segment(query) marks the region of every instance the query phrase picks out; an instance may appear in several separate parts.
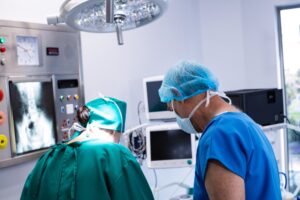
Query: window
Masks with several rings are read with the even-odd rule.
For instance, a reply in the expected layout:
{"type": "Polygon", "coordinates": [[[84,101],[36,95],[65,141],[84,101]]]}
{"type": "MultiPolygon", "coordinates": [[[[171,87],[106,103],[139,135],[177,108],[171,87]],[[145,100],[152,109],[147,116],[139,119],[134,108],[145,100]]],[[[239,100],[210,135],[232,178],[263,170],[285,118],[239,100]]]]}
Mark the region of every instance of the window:
{"type": "MultiPolygon", "coordinates": [[[[279,34],[282,72],[285,86],[287,117],[290,123],[300,127],[300,5],[296,6],[290,7],[284,7],[278,8],[278,12],[279,34]]],[[[300,132],[288,130],[287,139],[288,166],[289,176],[289,190],[294,191],[300,184],[300,132]]]]}

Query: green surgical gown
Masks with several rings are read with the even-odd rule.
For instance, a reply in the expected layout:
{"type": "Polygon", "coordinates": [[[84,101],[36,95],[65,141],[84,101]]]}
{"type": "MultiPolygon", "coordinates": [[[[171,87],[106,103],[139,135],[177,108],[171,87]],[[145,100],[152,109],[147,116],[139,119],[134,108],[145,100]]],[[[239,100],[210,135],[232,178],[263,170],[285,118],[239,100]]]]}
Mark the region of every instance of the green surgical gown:
{"type": "Polygon", "coordinates": [[[136,160],[128,149],[121,145],[112,143],[103,143],[99,140],[88,140],[90,141],[78,142],[70,144],[60,144],[53,147],[40,158],[33,170],[28,177],[25,183],[21,197],[21,200],[74,200],[129,200],[150,200],[154,199],[150,188],[139,165],[136,160]]]}

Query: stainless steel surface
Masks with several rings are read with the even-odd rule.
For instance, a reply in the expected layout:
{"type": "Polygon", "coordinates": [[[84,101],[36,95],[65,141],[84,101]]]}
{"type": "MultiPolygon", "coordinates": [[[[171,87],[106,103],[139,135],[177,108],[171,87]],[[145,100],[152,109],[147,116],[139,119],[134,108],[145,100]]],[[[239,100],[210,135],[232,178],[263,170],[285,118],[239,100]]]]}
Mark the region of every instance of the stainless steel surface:
{"type": "MultiPolygon", "coordinates": [[[[66,131],[75,119],[76,113],[75,107],[83,105],[84,101],[82,66],[80,36],[79,32],[66,26],[61,25],[53,26],[42,24],[19,22],[0,20],[0,36],[5,38],[5,43],[0,45],[5,47],[6,51],[0,53],[0,88],[4,93],[4,97],[0,104],[0,110],[6,114],[6,121],[0,125],[0,134],[4,135],[9,139],[9,143],[5,149],[0,149],[0,168],[22,163],[29,160],[35,159],[41,155],[45,150],[41,150],[29,152],[22,155],[14,153],[16,147],[14,124],[14,120],[12,111],[19,108],[12,107],[11,100],[12,96],[9,90],[9,81],[20,82],[20,83],[34,81],[38,82],[46,79],[52,83],[53,91],[54,110],[55,115],[54,117],[57,142],[60,142],[66,139],[66,131]],[[16,45],[18,35],[22,38],[28,38],[33,37],[37,38],[38,45],[36,54],[38,54],[38,62],[24,61],[18,63],[17,44],[16,45]],[[58,81],[71,81],[78,83],[70,87],[58,88],[58,81]],[[58,97],[63,96],[68,100],[61,101],[58,97]],[[69,113],[61,112],[68,109],[69,113]]],[[[26,57],[28,47],[24,47],[24,53],[26,57]]],[[[36,51],[34,47],[31,51],[36,51]]]]}
{"type": "Polygon", "coordinates": [[[1,160],[0,163],[0,169],[6,167],[8,167],[14,165],[20,164],[24,162],[25,162],[39,158],[42,154],[46,152],[48,150],[39,150],[41,151],[34,152],[20,156],[11,158],[5,160],[1,160]]]}
{"type": "Polygon", "coordinates": [[[117,32],[118,42],[121,46],[123,43],[122,31],[137,28],[152,22],[157,19],[166,11],[167,5],[167,0],[93,0],[65,0],[60,9],[59,15],[55,17],[52,16],[47,18],[48,24],[54,24],[65,23],[74,29],[82,31],[103,33],[108,32],[117,32]],[[121,19],[119,13],[123,13],[121,19]]]}
{"type": "MultiPolygon", "coordinates": [[[[59,17],[63,18],[66,24],[75,29],[84,31],[93,32],[115,32],[115,25],[112,23],[106,23],[106,9],[105,0],[66,0],[61,7],[59,17]]],[[[118,0],[114,0],[114,13],[121,11],[126,13],[126,20],[123,25],[123,30],[127,30],[139,27],[147,24],[157,19],[166,11],[167,5],[166,0],[134,0],[130,1],[118,0]]]]}
{"type": "Polygon", "coordinates": [[[114,9],[114,0],[106,0],[106,23],[113,23],[114,9]]]}

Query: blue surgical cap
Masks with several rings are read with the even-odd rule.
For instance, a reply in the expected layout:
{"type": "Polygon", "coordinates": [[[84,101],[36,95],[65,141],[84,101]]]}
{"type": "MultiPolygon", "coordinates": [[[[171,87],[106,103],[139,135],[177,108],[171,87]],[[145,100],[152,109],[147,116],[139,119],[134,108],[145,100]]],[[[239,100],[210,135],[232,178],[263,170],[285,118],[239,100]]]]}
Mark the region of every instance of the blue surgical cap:
{"type": "Polygon", "coordinates": [[[184,100],[205,92],[209,90],[216,91],[218,90],[218,85],[219,85],[217,80],[209,70],[205,67],[195,62],[187,61],[181,61],[169,70],[166,74],[159,90],[160,100],[165,103],[171,102],[173,100],[182,101],[184,100]]]}
{"type": "Polygon", "coordinates": [[[86,124],[92,124],[97,127],[110,130],[114,130],[120,132],[124,132],[125,127],[126,113],[126,103],[117,99],[110,97],[106,97],[102,98],[98,98],[87,103],[86,106],[90,111],[88,123],[86,124]]]}

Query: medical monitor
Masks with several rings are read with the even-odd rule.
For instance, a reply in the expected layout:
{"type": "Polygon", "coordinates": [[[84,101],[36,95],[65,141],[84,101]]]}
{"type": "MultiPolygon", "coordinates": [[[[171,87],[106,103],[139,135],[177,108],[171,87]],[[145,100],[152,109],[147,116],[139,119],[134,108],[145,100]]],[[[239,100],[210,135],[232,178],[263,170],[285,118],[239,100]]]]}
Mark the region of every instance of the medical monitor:
{"type": "Polygon", "coordinates": [[[56,135],[55,114],[54,107],[53,88],[51,79],[50,79],[36,80],[13,80],[9,81],[9,87],[11,110],[11,114],[12,114],[14,131],[12,131],[12,152],[17,155],[19,155],[50,147],[56,143],[56,135]]]}
{"type": "Polygon", "coordinates": [[[167,119],[171,119],[175,118],[175,116],[173,112],[168,110],[167,108],[167,104],[160,101],[160,99],[158,91],[162,83],[163,77],[164,76],[154,76],[156,77],[151,77],[145,78],[143,79],[145,106],[145,110],[146,118],[149,120],[167,119]]]}
{"type": "Polygon", "coordinates": [[[165,168],[182,167],[186,167],[191,166],[195,164],[195,135],[186,133],[179,128],[176,122],[171,122],[169,123],[165,123],[163,124],[150,126],[146,128],[146,139],[147,161],[147,166],[150,168],[165,168]]]}

